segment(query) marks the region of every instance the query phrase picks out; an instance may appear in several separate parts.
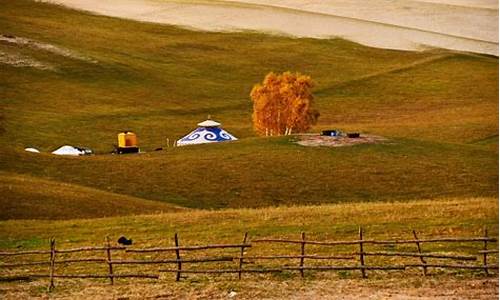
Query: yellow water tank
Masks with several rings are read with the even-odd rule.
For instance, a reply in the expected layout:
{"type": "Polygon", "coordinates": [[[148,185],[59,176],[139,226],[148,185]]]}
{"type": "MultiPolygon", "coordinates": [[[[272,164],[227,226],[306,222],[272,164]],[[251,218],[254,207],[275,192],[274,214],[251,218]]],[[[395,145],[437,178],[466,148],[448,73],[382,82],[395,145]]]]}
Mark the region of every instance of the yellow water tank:
{"type": "Polygon", "coordinates": [[[136,147],[137,147],[137,138],[135,133],[128,131],[117,134],[119,135],[118,136],[118,144],[119,148],[136,147]]]}

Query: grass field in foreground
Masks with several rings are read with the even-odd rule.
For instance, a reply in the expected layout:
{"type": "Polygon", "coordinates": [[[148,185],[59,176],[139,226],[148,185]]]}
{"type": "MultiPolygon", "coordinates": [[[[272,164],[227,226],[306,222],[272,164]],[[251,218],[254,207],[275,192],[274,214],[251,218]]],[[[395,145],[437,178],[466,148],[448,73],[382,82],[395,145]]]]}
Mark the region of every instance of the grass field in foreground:
{"type": "MultiPolygon", "coordinates": [[[[47,204],[68,202],[70,193],[81,194],[82,212],[66,210],[51,214],[51,218],[87,217],[93,203],[89,199],[123,196],[164,202],[194,208],[253,207],[348,202],[379,201],[450,197],[498,197],[498,58],[439,50],[410,52],[370,48],[340,39],[324,40],[292,38],[245,32],[235,33],[215,33],[197,32],[174,27],[93,15],[49,4],[23,0],[15,1],[0,0],[0,34],[13,35],[69,50],[73,56],[65,56],[43,47],[0,41],[0,52],[8,57],[17,56],[37,60],[53,68],[49,70],[0,64],[0,169],[6,181],[25,176],[31,180],[18,181],[12,190],[7,183],[2,183],[3,202],[16,203],[22,198],[26,206],[17,205],[0,218],[40,218],[40,213],[35,210],[42,197],[47,204]],[[298,71],[312,76],[316,83],[314,92],[321,117],[313,132],[329,127],[382,135],[388,138],[388,143],[341,148],[307,148],[296,145],[287,138],[256,138],[251,127],[251,103],[248,95],[253,84],[259,82],[268,71],[298,71]],[[181,148],[160,152],[151,151],[187,133],[210,114],[228,130],[241,139],[235,143],[181,148]],[[122,130],[132,130],[138,133],[141,148],[149,153],[141,155],[121,156],[108,155],[116,141],[116,134],[122,130]],[[25,153],[22,148],[31,146],[47,152],[65,144],[90,147],[100,154],[94,157],[70,158],[25,153]],[[65,185],[58,193],[42,189],[35,193],[31,179],[65,185]]],[[[121,213],[134,213],[124,208],[121,213]]]]}
{"type": "Polygon", "coordinates": [[[301,231],[307,231],[309,239],[325,239],[332,240],[355,239],[360,225],[365,228],[367,238],[405,237],[411,234],[410,229],[416,229],[424,236],[469,236],[482,234],[483,226],[488,226],[491,236],[496,236],[498,229],[498,201],[493,198],[469,198],[461,199],[424,200],[404,202],[342,204],[328,205],[249,209],[226,209],[218,211],[193,210],[155,215],[145,215],[104,218],[89,220],[66,220],[56,221],[34,220],[20,220],[0,221],[0,250],[47,248],[47,240],[53,236],[59,240],[58,247],[67,248],[103,243],[105,236],[109,235],[113,240],[121,235],[125,235],[134,239],[135,247],[164,246],[172,244],[174,232],[178,232],[183,244],[203,244],[219,242],[239,242],[247,230],[252,240],[261,237],[299,237],[301,231]]]}
{"type": "MultiPolygon", "coordinates": [[[[417,277],[387,278],[365,280],[359,279],[339,279],[334,281],[326,279],[304,280],[296,278],[285,281],[262,281],[243,277],[242,281],[210,281],[212,282],[192,280],[177,283],[167,282],[157,283],[153,282],[129,283],[120,282],[111,287],[108,283],[86,283],[66,281],[57,287],[53,295],[59,299],[105,299],[126,298],[131,300],[148,298],[173,299],[228,299],[230,294],[239,299],[257,299],[261,298],[278,300],[285,299],[341,299],[345,300],[366,299],[424,299],[428,300],[441,299],[453,299],[458,297],[462,299],[475,299],[488,300],[498,298],[498,278],[493,277],[472,279],[441,277],[417,277]]],[[[33,282],[20,288],[16,285],[0,286],[0,292],[6,300],[13,300],[32,297],[47,297],[45,292],[46,286],[45,282],[33,282]]]]}
{"type": "MultiPolygon", "coordinates": [[[[359,225],[365,229],[365,239],[412,238],[411,230],[416,229],[420,237],[468,237],[481,235],[483,226],[487,227],[491,236],[498,236],[498,200],[490,198],[424,200],[407,202],[343,204],[301,207],[207,211],[190,211],[157,215],[107,218],[90,220],[44,221],[27,221],[17,220],[0,222],[0,250],[48,249],[48,237],[55,237],[59,249],[103,244],[105,236],[109,235],[113,241],[123,234],[133,239],[135,248],[173,245],[173,234],[178,231],[181,245],[200,245],[214,243],[240,243],[244,232],[249,232],[250,240],[265,237],[300,238],[300,231],[305,231],[309,240],[356,240],[359,225]]],[[[296,273],[277,275],[245,275],[242,282],[235,281],[233,276],[207,277],[203,275],[191,275],[180,284],[173,283],[173,276],[166,276],[156,284],[150,281],[130,281],[118,280],[118,286],[114,288],[106,287],[106,280],[96,280],[58,281],[55,296],[85,297],[85,294],[75,292],[85,289],[102,296],[122,292],[138,298],[137,291],[150,295],[168,294],[172,297],[192,292],[191,287],[203,292],[218,298],[232,289],[237,291],[243,297],[262,297],[289,292],[283,285],[297,286],[297,293],[302,293],[305,287],[316,284],[328,286],[349,283],[341,280],[355,280],[354,287],[360,272],[307,272],[305,282],[301,283],[296,273]],[[268,286],[277,287],[270,290],[268,286]]],[[[370,280],[360,285],[391,287],[395,281],[400,285],[392,287],[400,292],[408,287],[445,284],[449,281],[467,279],[466,285],[483,276],[480,272],[452,271],[453,277],[434,269],[430,278],[422,278],[419,269],[401,274],[397,272],[389,274],[369,271],[370,280]]],[[[440,251],[476,255],[483,245],[479,243],[468,243],[448,244],[422,244],[423,250],[427,252],[440,251]]],[[[12,295],[39,296],[45,293],[46,280],[41,280],[26,284],[0,284],[0,290],[11,291],[12,295]]],[[[247,255],[262,253],[274,255],[298,253],[300,246],[270,246],[256,245],[247,251],[247,255]]],[[[107,272],[102,264],[92,265],[88,264],[74,269],[65,268],[65,272],[107,272]]],[[[115,272],[157,272],[155,267],[137,267],[115,266],[115,272]]],[[[415,251],[415,245],[379,249],[367,244],[366,250],[415,251]]],[[[306,253],[331,254],[332,248],[307,246],[306,253]]],[[[367,263],[374,265],[385,263],[372,257],[367,257],[367,263]]],[[[197,256],[217,255],[217,251],[189,254],[197,256]]],[[[168,253],[163,255],[153,255],[146,258],[168,258],[175,254],[168,253]]],[[[340,246],[334,251],[351,252],[354,248],[340,246]]],[[[400,259],[385,258],[384,262],[401,263],[400,259]]],[[[239,250],[235,249],[224,254],[238,255],[239,250]]],[[[408,259],[404,261],[417,263],[418,259],[408,259]]],[[[489,263],[498,263],[493,255],[489,263]]],[[[46,273],[46,266],[38,271],[46,273]]],[[[491,244],[491,250],[499,246],[491,244]]],[[[494,293],[494,285],[488,288],[494,293]]],[[[184,258],[188,254],[181,252],[184,258]]],[[[259,267],[255,264],[248,267],[259,267]]]]}

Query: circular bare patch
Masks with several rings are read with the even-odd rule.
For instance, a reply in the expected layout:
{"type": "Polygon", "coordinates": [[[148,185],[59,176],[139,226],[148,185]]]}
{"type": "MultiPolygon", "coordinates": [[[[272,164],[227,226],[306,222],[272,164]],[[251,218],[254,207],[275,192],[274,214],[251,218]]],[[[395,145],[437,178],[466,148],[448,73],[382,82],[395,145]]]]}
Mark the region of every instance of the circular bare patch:
{"type": "Polygon", "coordinates": [[[305,135],[297,136],[298,139],[296,143],[303,146],[310,146],[314,147],[321,146],[332,147],[336,147],[349,146],[359,144],[373,144],[382,142],[387,140],[386,138],[379,136],[363,134],[356,138],[350,138],[346,136],[335,136],[309,135],[305,135]]]}

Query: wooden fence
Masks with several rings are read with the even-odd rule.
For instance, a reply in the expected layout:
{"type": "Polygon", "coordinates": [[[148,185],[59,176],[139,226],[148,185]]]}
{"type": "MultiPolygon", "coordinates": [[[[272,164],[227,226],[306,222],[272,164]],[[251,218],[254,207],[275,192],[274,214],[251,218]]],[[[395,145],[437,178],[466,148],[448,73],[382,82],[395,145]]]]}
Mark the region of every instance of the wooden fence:
{"type": "Polygon", "coordinates": [[[288,271],[298,271],[303,278],[305,271],[360,271],[362,277],[366,279],[368,271],[379,270],[385,271],[396,270],[403,271],[410,268],[421,268],[424,276],[428,275],[430,268],[479,270],[489,276],[494,270],[498,270],[498,257],[495,257],[495,264],[489,263],[489,255],[499,253],[496,246],[494,250],[487,248],[489,244],[497,242],[496,238],[489,237],[485,228],[483,237],[458,238],[452,237],[419,239],[415,230],[411,233],[415,239],[380,240],[364,239],[362,227],[356,240],[334,241],[321,241],[307,240],[304,231],[299,240],[289,239],[267,238],[255,239],[250,243],[246,232],[241,243],[233,244],[219,244],[188,246],[180,246],[177,232],[174,236],[174,247],[139,248],[111,245],[108,237],[104,246],[67,249],[57,249],[55,238],[50,239],[50,250],[40,250],[5,252],[0,252],[0,258],[15,257],[23,258],[32,255],[48,255],[49,259],[42,261],[0,263],[1,270],[10,270],[19,267],[30,267],[40,265],[49,265],[48,273],[26,273],[11,275],[0,275],[0,281],[29,280],[37,278],[49,278],[49,291],[53,289],[55,278],[108,278],[111,285],[116,278],[141,278],[160,279],[160,273],[175,273],[175,281],[181,280],[183,274],[218,274],[235,273],[240,280],[243,273],[272,273],[288,271]],[[462,255],[439,252],[424,252],[422,245],[432,243],[463,243],[480,244],[480,249],[475,250],[476,255],[462,255]],[[300,254],[274,255],[246,255],[245,250],[251,248],[258,249],[258,245],[265,244],[277,244],[300,245],[300,254]],[[79,263],[94,263],[106,265],[107,274],[64,274],[56,273],[56,265],[65,266],[79,263]],[[113,254],[118,251],[124,254],[169,253],[175,253],[175,258],[169,259],[113,259],[113,254]],[[405,263],[382,265],[369,265],[365,262],[367,257],[380,257],[419,258],[419,263],[405,263]],[[156,273],[115,273],[114,267],[118,265],[157,265],[159,268],[156,273]],[[193,258],[183,258],[180,252],[209,251],[214,249],[224,250],[231,249],[238,250],[238,254],[199,257],[193,258]],[[366,246],[371,245],[380,245],[393,246],[402,244],[414,244],[414,251],[367,251],[366,246]],[[84,252],[104,252],[103,258],[90,257],[66,259],[56,259],[57,255],[84,252]],[[231,263],[236,267],[229,268],[220,266],[210,269],[185,268],[190,264],[215,263],[231,263]],[[260,261],[278,260],[288,262],[277,266],[262,266],[258,268],[250,268],[244,266],[260,261]],[[312,245],[319,247],[328,247],[328,255],[306,254],[306,246],[312,245]],[[352,265],[338,264],[319,265],[315,264],[306,264],[306,261],[355,261],[352,265]],[[357,246],[356,251],[334,253],[332,249],[339,246],[357,246]],[[444,263],[443,260],[476,262],[474,264],[456,263],[444,263]],[[173,265],[177,267],[163,269],[164,265],[173,265]],[[430,263],[431,259],[439,259],[439,263],[430,263]]]}

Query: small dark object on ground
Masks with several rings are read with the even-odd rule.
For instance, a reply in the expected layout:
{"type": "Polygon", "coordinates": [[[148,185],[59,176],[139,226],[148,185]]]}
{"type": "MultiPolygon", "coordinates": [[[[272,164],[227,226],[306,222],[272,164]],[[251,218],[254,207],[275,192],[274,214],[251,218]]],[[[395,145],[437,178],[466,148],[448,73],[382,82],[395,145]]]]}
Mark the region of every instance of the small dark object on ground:
{"type": "Polygon", "coordinates": [[[347,134],[348,138],[359,138],[360,136],[360,134],[358,133],[349,133],[347,134]]]}
{"type": "Polygon", "coordinates": [[[132,239],[128,239],[124,236],[121,236],[118,240],[117,242],[120,244],[125,245],[132,245],[132,239]]]}
{"type": "Polygon", "coordinates": [[[154,149],[154,151],[161,151],[164,149],[161,147],[154,149]]]}
{"type": "Polygon", "coordinates": [[[117,153],[120,154],[133,153],[137,153],[139,152],[139,148],[137,147],[118,147],[117,149],[117,153]]]}
{"type": "Polygon", "coordinates": [[[90,155],[94,154],[92,149],[85,147],[74,147],[83,153],[82,155],[90,155]]]}
{"type": "Polygon", "coordinates": [[[118,154],[135,153],[139,153],[139,148],[137,147],[125,147],[127,148],[120,147],[116,146],[118,145],[113,145],[114,150],[110,153],[114,154],[118,154]]]}

